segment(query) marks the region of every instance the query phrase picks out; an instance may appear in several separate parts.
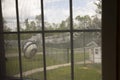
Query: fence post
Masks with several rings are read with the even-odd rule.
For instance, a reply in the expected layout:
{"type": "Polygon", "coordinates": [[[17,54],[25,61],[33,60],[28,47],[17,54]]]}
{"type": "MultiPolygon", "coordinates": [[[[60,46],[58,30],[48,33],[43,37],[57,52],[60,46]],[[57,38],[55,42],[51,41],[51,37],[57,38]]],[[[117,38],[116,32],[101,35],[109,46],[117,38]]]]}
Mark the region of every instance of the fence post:
{"type": "Polygon", "coordinates": [[[67,48],[67,63],[69,63],[69,48],[67,48]]]}
{"type": "Polygon", "coordinates": [[[86,54],[85,56],[85,32],[83,32],[83,42],[84,54],[83,52],[84,56],[84,67],[86,64],[86,59],[85,61],[86,56],[85,58],[86,54]]]}

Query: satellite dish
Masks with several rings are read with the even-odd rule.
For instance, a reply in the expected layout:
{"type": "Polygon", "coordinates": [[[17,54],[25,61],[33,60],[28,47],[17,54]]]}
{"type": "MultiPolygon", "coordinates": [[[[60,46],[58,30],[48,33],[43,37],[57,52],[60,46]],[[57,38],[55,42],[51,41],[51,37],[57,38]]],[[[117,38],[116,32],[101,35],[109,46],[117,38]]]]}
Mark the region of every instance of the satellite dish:
{"type": "Polygon", "coordinates": [[[28,41],[24,43],[23,47],[22,51],[23,49],[24,57],[29,59],[33,57],[34,57],[37,52],[37,48],[38,48],[36,43],[33,41],[28,41]]]}

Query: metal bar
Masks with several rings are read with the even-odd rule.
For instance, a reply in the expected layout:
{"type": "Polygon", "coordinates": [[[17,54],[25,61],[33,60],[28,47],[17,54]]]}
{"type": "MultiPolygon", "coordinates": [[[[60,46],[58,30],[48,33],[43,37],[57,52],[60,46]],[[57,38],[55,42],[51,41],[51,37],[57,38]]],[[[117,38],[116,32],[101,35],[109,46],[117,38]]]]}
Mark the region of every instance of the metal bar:
{"type": "Polygon", "coordinates": [[[67,48],[67,63],[69,63],[69,48],[67,48]]]}
{"type": "MultiPolygon", "coordinates": [[[[79,30],[75,29],[73,30],[71,31],[75,32],[101,32],[103,30],[99,29],[83,29],[79,30]]],[[[70,32],[71,30],[46,30],[46,31],[43,32],[45,33],[52,33],[61,32],[59,33],[66,32],[70,32]]],[[[19,33],[41,33],[44,31],[20,31],[19,33]]],[[[0,32],[1,34],[5,33],[3,34],[16,34],[19,32],[0,32]]]]}
{"type": "Polygon", "coordinates": [[[81,30],[73,30],[73,32],[101,32],[101,29],[83,29],[81,30]]]}
{"type": "Polygon", "coordinates": [[[72,4],[72,0],[68,1],[71,3],[69,3],[70,9],[70,34],[71,46],[71,80],[74,80],[74,52],[73,47],[74,49],[73,42],[73,17],[72,4]]]}
{"type": "Polygon", "coordinates": [[[85,53],[85,32],[83,32],[83,44],[84,48],[83,46],[84,50],[84,67],[86,63],[85,56],[86,56],[85,53]]]}
{"type": "Polygon", "coordinates": [[[18,44],[19,56],[19,63],[20,67],[19,65],[20,69],[20,77],[22,80],[22,65],[21,54],[21,50],[20,37],[20,29],[19,16],[19,11],[18,4],[18,0],[16,0],[16,10],[17,22],[17,30],[18,40],[18,44]]]}
{"type": "Polygon", "coordinates": [[[44,5],[43,0],[41,0],[41,12],[42,24],[42,40],[43,44],[42,42],[43,48],[43,57],[44,69],[44,80],[47,80],[46,69],[46,56],[45,43],[45,38],[44,25],[44,5]]]}
{"type": "MultiPolygon", "coordinates": [[[[4,34],[0,34],[0,80],[3,80],[6,76],[6,70],[5,57],[5,53],[4,40],[4,34]]],[[[0,8],[1,6],[0,11],[0,33],[4,32],[3,31],[3,24],[2,11],[2,1],[0,0],[0,8]]]]}

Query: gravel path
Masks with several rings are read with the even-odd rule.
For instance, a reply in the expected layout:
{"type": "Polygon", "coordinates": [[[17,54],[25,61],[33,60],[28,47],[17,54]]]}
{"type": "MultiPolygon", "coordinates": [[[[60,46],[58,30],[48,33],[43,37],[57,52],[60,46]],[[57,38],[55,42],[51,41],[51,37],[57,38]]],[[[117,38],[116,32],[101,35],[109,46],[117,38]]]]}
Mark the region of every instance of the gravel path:
{"type": "MultiPolygon", "coordinates": [[[[18,57],[20,55],[16,53],[11,53],[13,54],[6,54],[7,59],[8,58],[13,57],[18,57]]],[[[39,52],[35,55],[39,55],[43,53],[39,52]]],[[[21,56],[24,56],[23,52],[22,54],[21,52],[21,56]]]]}
{"type": "MultiPolygon", "coordinates": [[[[23,76],[27,76],[35,73],[40,72],[44,70],[43,68],[35,68],[37,69],[33,69],[28,71],[23,72],[23,76]]],[[[51,70],[56,69],[61,67],[70,66],[71,64],[70,63],[66,63],[66,64],[55,65],[46,67],[46,70],[51,70]]],[[[85,62],[81,61],[83,62],[78,62],[74,64],[83,64],[85,62]]],[[[20,77],[20,74],[16,74],[16,75],[13,76],[15,77],[20,77]]],[[[86,63],[92,63],[90,61],[86,61],[86,63]]]]}

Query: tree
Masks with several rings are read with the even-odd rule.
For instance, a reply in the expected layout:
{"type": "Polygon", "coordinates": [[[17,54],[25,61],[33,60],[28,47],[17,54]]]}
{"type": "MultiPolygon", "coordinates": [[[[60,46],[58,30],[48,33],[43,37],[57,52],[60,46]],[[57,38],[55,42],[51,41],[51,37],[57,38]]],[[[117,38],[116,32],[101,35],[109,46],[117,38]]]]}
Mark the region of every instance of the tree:
{"type": "Polygon", "coordinates": [[[92,21],[92,28],[102,29],[101,28],[101,19],[100,19],[96,16],[95,15],[92,21]]]}
{"type": "Polygon", "coordinates": [[[36,24],[37,28],[38,31],[38,29],[41,30],[42,25],[41,21],[42,22],[41,18],[41,14],[39,15],[38,15],[35,17],[37,25],[36,24]]]}
{"type": "Polygon", "coordinates": [[[70,29],[70,17],[66,18],[66,20],[64,20],[60,23],[59,27],[59,31],[60,30],[70,29]]]}
{"type": "Polygon", "coordinates": [[[98,14],[102,14],[102,0],[98,0],[98,2],[94,3],[97,7],[96,12],[98,14]]]}
{"type": "Polygon", "coordinates": [[[54,30],[54,29],[50,23],[46,22],[44,22],[45,26],[45,28],[44,26],[45,30],[54,30]]]}
{"type": "Polygon", "coordinates": [[[52,29],[56,30],[54,29],[59,30],[59,24],[53,23],[52,22],[52,26],[55,28],[52,29]]]}
{"type": "Polygon", "coordinates": [[[4,32],[9,32],[13,30],[5,25],[4,26],[4,32]]]}
{"type": "Polygon", "coordinates": [[[84,15],[86,16],[78,16],[75,18],[79,23],[79,28],[83,28],[81,29],[85,28],[89,28],[91,24],[91,19],[89,15],[84,15]]]}
{"type": "Polygon", "coordinates": [[[9,32],[13,29],[10,28],[6,25],[7,23],[3,17],[3,28],[4,32],[9,32]]]}
{"type": "Polygon", "coordinates": [[[66,24],[66,29],[70,29],[70,17],[69,17],[65,20],[66,24]]]}
{"type": "Polygon", "coordinates": [[[29,23],[28,18],[24,20],[26,21],[23,23],[25,23],[26,29],[24,30],[29,31],[30,30],[29,25],[29,23]]]}
{"type": "Polygon", "coordinates": [[[59,27],[60,31],[61,30],[65,29],[66,24],[65,23],[67,22],[63,21],[62,21],[59,27]]]}
{"type": "Polygon", "coordinates": [[[38,15],[34,18],[39,22],[43,21],[41,19],[41,13],[40,15],[38,15]]]}
{"type": "Polygon", "coordinates": [[[34,21],[31,21],[30,24],[30,30],[31,30],[35,31],[36,29],[36,25],[34,21]]]}
{"type": "MultiPolygon", "coordinates": [[[[94,3],[97,7],[96,12],[97,14],[92,17],[94,17],[92,21],[92,27],[94,28],[101,29],[101,18],[98,17],[99,14],[101,17],[102,11],[102,0],[98,0],[98,2],[94,3]]],[[[96,43],[101,43],[101,33],[99,32],[95,32],[91,34],[94,36],[94,40],[98,42],[96,43]]]]}

